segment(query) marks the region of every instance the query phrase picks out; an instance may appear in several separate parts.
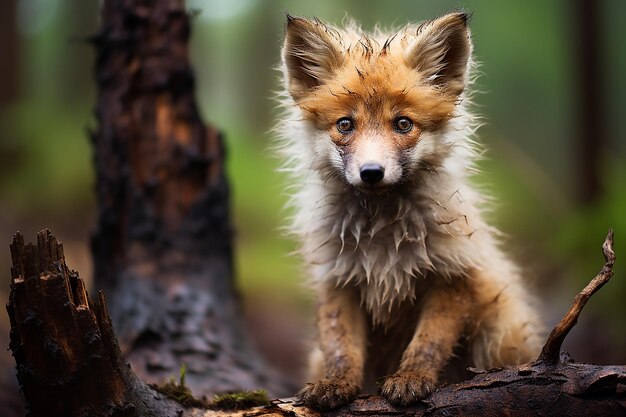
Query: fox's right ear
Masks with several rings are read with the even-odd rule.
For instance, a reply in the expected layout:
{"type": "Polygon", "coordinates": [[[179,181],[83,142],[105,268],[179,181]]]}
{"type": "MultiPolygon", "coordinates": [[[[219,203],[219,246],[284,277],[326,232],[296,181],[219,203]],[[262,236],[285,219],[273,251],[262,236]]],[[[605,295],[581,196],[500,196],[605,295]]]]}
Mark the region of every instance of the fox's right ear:
{"type": "Polygon", "coordinates": [[[338,34],[318,20],[313,20],[287,15],[287,19],[285,39],[282,51],[283,70],[288,90],[296,101],[313,88],[324,83],[342,63],[343,59],[342,49],[338,34]]]}
{"type": "Polygon", "coordinates": [[[434,84],[453,94],[458,95],[465,89],[468,67],[471,58],[472,46],[468,24],[469,15],[464,12],[457,12],[448,14],[420,25],[417,29],[415,39],[405,53],[405,62],[411,67],[416,69],[434,84]]]}

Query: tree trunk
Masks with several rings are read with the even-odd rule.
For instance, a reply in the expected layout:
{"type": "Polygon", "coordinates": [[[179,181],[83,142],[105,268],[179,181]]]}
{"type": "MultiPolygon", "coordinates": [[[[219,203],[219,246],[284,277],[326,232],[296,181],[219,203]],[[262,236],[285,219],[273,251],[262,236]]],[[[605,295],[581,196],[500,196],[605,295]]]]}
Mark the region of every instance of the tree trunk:
{"type": "Polygon", "coordinates": [[[17,27],[17,0],[5,0],[0,3],[0,38],[2,41],[0,44],[0,56],[2,56],[2,65],[0,65],[0,113],[19,96],[20,78],[20,56],[19,39],[17,27]]]}
{"type": "Polygon", "coordinates": [[[13,261],[11,293],[8,309],[12,329],[10,346],[18,365],[18,378],[28,402],[29,411],[34,415],[76,415],[85,407],[93,413],[122,406],[125,401],[125,393],[128,389],[127,378],[129,373],[122,361],[108,320],[102,320],[106,313],[102,293],[96,303],[89,303],[83,282],[75,271],[70,271],[65,264],[62,246],[48,231],[38,233],[38,243],[25,245],[23,237],[17,233],[10,248],[13,261]],[[88,372],[89,378],[82,377],[88,372]]]}
{"type": "Polygon", "coordinates": [[[603,50],[604,43],[601,38],[601,14],[602,3],[594,0],[577,0],[573,6],[575,31],[574,39],[578,41],[574,49],[576,74],[579,88],[579,106],[575,110],[578,114],[578,133],[578,145],[576,149],[575,173],[572,177],[578,180],[575,185],[576,197],[582,204],[591,204],[597,201],[602,194],[603,188],[601,179],[602,173],[601,152],[607,148],[607,121],[605,115],[606,98],[604,80],[606,75],[603,50]]]}
{"type": "Polygon", "coordinates": [[[275,394],[285,394],[279,381],[267,381],[268,370],[250,348],[241,324],[239,298],[233,282],[231,235],[227,184],[224,174],[224,149],[220,132],[202,122],[194,98],[194,79],[188,56],[190,24],[183,0],[109,0],[104,3],[102,28],[94,38],[97,53],[96,74],[99,95],[97,109],[98,129],[92,136],[95,153],[99,215],[98,226],[92,241],[96,288],[104,288],[110,303],[110,310],[123,355],[128,358],[135,372],[145,381],[159,382],[176,374],[183,363],[188,368],[187,382],[196,395],[209,395],[217,392],[266,387],[275,394]]]}
{"type": "Polygon", "coordinates": [[[24,395],[29,416],[60,416],[67,417],[90,416],[173,416],[181,406],[154,392],[136,377],[123,360],[111,323],[103,293],[94,301],[88,298],[84,283],[76,271],[72,271],[66,266],[61,243],[45,229],[37,235],[37,245],[25,244],[22,234],[16,234],[10,249],[13,263],[10,300],[7,308],[11,324],[10,347],[17,364],[17,376],[24,395]]]}

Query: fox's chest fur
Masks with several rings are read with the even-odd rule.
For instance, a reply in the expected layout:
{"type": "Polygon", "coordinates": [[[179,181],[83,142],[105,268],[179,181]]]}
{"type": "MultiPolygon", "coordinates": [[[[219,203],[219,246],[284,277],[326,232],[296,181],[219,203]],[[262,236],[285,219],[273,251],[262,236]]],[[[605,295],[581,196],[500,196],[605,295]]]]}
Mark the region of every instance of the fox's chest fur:
{"type": "Polygon", "coordinates": [[[310,183],[306,191],[300,193],[300,208],[297,223],[305,226],[299,228],[302,244],[301,251],[310,268],[314,285],[354,286],[358,288],[361,303],[375,325],[388,325],[393,321],[394,311],[404,303],[414,303],[432,279],[447,279],[463,275],[470,268],[480,268],[482,253],[474,247],[484,236],[484,225],[463,196],[472,194],[472,190],[460,183],[455,190],[439,180],[440,191],[433,194],[433,189],[399,189],[387,194],[375,196],[363,196],[349,189],[344,189],[338,184],[310,183]]]}

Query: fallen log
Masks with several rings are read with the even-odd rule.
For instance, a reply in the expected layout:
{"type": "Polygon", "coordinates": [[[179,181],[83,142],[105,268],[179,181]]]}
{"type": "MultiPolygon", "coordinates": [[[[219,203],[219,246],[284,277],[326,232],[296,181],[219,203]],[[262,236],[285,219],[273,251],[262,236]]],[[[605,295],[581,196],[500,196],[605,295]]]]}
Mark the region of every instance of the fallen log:
{"type": "Polygon", "coordinates": [[[10,302],[7,306],[11,322],[11,348],[17,364],[18,378],[31,416],[63,415],[68,417],[83,415],[132,416],[146,415],[161,416],[323,416],[496,416],[510,415],[521,416],[551,415],[586,416],[617,416],[626,414],[626,366],[602,366],[572,362],[564,352],[560,352],[562,342],[575,323],[589,297],[609,280],[613,273],[613,233],[609,232],[603,247],[606,262],[601,271],[576,298],[572,307],[550,335],[539,358],[534,363],[489,370],[473,370],[475,376],[467,381],[440,387],[433,395],[417,405],[403,408],[392,406],[379,396],[366,396],[341,409],[322,413],[299,405],[294,399],[274,400],[267,406],[235,411],[216,410],[214,405],[204,400],[197,401],[201,406],[186,406],[168,397],[162,390],[146,385],[126,366],[117,343],[103,293],[94,301],[89,300],[82,279],[65,265],[62,246],[47,230],[38,234],[37,245],[25,244],[22,236],[17,233],[11,246],[13,264],[10,302]]]}

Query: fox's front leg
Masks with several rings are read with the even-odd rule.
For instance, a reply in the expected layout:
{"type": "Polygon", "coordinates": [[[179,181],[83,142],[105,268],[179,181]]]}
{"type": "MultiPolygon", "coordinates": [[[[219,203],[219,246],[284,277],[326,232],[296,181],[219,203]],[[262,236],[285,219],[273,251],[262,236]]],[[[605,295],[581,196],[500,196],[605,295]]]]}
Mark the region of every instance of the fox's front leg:
{"type": "Polygon", "coordinates": [[[424,298],[420,319],[412,339],[403,354],[399,369],[396,373],[385,380],[381,388],[381,394],[393,404],[406,405],[413,403],[429,395],[434,389],[437,383],[439,374],[452,355],[455,346],[466,331],[472,314],[473,298],[471,293],[463,279],[459,278],[454,282],[448,282],[444,281],[435,283],[424,298]]]}
{"type": "Polygon", "coordinates": [[[355,289],[327,287],[322,289],[319,295],[317,311],[317,320],[319,335],[319,344],[323,357],[323,379],[310,383],[297,394],[298,398],[309,407],[322,410],[337,408],[354,400],[360,391],[363,379],[363,371],[366,341],[366,323],[364,314],[361,310],[355,289]]]}

